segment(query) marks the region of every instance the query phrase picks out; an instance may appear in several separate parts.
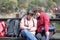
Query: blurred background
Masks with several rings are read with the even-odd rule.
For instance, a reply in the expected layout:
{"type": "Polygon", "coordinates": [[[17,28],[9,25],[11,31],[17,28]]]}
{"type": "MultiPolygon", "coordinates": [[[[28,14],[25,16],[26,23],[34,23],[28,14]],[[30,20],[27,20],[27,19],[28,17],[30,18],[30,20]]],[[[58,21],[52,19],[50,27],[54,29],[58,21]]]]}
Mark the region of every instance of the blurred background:
{"type": "Polygon", "coordinates": [[[46,12],[47,15],[51,18],[60,18],[60,16],[57,14],[60,14],[60,0],[0,0],[0,18],[12,18],[16,17],[16,14],[20,14],[19,18],[20,17],[21,17],[25,14],[27,9],[32,9],[36,7],[41,7],[44,12],[46,12]],[[13,15],[13,16],[12,17],[12,15],[13,15]]]}

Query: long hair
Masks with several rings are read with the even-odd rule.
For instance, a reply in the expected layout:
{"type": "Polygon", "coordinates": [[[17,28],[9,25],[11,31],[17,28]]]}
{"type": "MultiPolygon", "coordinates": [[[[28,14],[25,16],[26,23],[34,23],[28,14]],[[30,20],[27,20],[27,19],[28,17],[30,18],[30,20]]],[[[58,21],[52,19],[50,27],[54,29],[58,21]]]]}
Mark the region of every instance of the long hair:
{"type": "Polygon", "coordinates": [[[43,12],[41,8],[39,6],[38,8],[34,8],[33,11],[34,13],[39,12],[39,13],[43,12]]]}

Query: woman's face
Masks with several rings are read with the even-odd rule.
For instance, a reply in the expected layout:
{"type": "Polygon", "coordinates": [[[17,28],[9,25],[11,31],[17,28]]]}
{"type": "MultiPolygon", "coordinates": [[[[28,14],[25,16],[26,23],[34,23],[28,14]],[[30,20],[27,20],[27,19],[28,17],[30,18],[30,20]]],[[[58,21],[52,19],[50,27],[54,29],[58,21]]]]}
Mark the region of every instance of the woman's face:
{"type": "Polygon", "coordinates": [[[40,15],[40,13],[38,12],[36,12],[36,16],[39,17],[40,15]]]}

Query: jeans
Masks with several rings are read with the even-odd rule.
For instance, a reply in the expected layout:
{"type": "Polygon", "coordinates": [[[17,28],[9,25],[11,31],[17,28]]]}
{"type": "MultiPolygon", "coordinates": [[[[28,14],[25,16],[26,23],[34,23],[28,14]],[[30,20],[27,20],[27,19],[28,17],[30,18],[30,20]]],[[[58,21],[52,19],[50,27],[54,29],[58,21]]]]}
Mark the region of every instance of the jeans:
{"type": "Polygon", "coordinates": [[[27,30],[22,30],[22,35],[24,38],[25,36],[27,40],[37,40],[35,36],[27,30]]]}

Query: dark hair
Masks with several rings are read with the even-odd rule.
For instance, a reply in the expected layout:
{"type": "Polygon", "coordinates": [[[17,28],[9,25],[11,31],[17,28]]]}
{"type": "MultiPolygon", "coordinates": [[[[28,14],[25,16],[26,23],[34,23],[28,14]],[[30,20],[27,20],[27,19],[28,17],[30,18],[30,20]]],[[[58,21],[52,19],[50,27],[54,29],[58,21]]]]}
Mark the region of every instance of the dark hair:
{"type": "Polygon", "coordinates": [[[33,16],[34,14],[33,10],[27,10],[27,15],[29,15],[33,16]]]}
{"type": "Polygon", "coordinates": [[[38,8],[34,8],[33,11],[34,13],[39,12],[39,13],[43,12],[41,8],[40,7],[38,8]]]}

